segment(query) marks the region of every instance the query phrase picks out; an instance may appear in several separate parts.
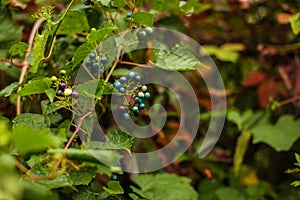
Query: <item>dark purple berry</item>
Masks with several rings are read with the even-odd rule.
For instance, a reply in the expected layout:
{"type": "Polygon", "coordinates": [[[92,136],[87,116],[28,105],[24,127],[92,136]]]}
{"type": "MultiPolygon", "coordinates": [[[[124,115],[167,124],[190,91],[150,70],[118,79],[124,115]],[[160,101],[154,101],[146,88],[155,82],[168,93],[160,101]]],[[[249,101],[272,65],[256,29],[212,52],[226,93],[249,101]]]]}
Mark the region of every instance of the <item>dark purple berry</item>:
{"type": "Polygon", "coordinates": [[[72,97],[76,99],[79,98],[79,93],[75,91],[72,92],[72,97]]]}
{"type": "Polygon", "coordinates": [[[141,81],[142,80],[141,76],[137,75],[136,77],[135,75],[135,80],[137,81],[141,81]]]}
{"type": "Polygon", "coordinates": [[[63,92],[62,90],[58,90],[57,92],[57,96],[61,96],[63,92]]]}
{"type": "Polygon", "coordinates": [[[62,89],[64,89],[66,87],[66,83],[63,82],[59,84],[59,88],[62,89]]]}
{"type": "Polygon", "coordinates": [[[136,116],[139,116],[140,115],[140,111],[136,111],[138,112],[134,112],[135,117],[136,116]]]}
{"type": "Polygon", "coordinates": [[[122,78],[121,76],[119,80],[121,83],[125,83],[127,81],[127,77],[125,76],[122,76],[122,78]]]}

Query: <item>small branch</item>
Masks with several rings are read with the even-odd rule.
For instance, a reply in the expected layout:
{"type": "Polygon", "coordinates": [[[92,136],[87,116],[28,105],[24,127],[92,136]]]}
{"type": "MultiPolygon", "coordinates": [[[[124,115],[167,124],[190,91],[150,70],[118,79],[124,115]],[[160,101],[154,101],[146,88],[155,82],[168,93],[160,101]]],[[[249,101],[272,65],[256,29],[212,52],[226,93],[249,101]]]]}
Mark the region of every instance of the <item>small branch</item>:
{"type": "MultiPolygon", "coordinates": [[[[90,111],[87,113],[78,120],[78,123],[76,128],[74,132],[68,141],[64,148],[65,150],[68,149],[68,148],[76,135],[79,131],[81,127],[82,122],[86,117],[92,113],[92,111],[90,111]]],[[[59,159],[56,163],[51,172],[49,176],[49,177],[53,177],[56,170],[62,161],[62,159],[59,159]]]]}
{"type": "MultiPolygon", "coordinates": [[[[31,31],[28,42],[29,46],[26,52],[24,59],[22,63],[22,68],[21,73],[19,79],[19,83],[22,83],[24,79],[27,69],[28,67],[29,69],[29,64],[27,60],[27,59],[30,54],[32,50],[35,34],[40,26],[41,26],[44,21],[44,19],[38,19],[35,23],[31,31]]],[[[16,113],[18,116],[21,112],[21,98],[20,95],[17,99],[16,109],[16,113]]],[[[18,93],[21,89],[21,88],[20,86],[18,89],[18,93]]]]}
{"type": "Polygon", "coordinates": [[[7,62],[5,63],[10,63],[16,66],[17,67],[21,67],[19,68],[23,67],[23,64],[17,62],[11,61],[11,60],[6,58],[0,57],[0,61],[7,62]]]}
{"type": "Polygon", "coordinates": [[[28,175],[30,179],[35,180],[39,180],[41,179],[27,169],[22,163],[17,160],[15,160],[15,164],[18,169],[19,169],[24,173],[28,175]]]}
{"type": "Polygon", "coordinates": [[[124,61],[120,61],[120,64],[126,64],[135,66],[139,67],[148,68],[152,69],[150,68],[154,68],[154,66],[146,64],[141,64],[132,62],[124,61]]]}
{"type": "Polygon", "coordinates": [[[294,97],[284,100],[278,103],[282,106],[285,105],[286,105],[290,103],[293,103],[300,100],[300,96],[294,96],[294,97]]]}

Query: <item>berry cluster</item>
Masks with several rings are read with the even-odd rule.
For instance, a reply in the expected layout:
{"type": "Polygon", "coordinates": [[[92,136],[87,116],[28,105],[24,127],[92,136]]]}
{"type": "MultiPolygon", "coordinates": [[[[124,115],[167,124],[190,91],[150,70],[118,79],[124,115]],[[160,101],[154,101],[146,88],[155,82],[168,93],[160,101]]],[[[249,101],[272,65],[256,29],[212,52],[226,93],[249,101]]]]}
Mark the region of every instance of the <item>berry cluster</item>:
{"type": "Polygon", "coordinates": [[[135,116],[139,116],[141,111],[142,110],[146,107],[145,103],[142,101],[145,99],[149,99],[151,95],[150,94],[147,90],[148,89],[146,85],[141,85],[142,77],[134,72],[130,71],[126,76],[123,76],[114,82],[114,88],[118,90],[119,93],[123,96],[129,96],[129,98],[124,98],[123,105],[119,105],[119,110],[123,112],[123,118],[127,120],[130,119],[130,114],[132,114],[135,116]]]}
{"type": "Polygon", "coordinates": [[[103,55],[101,56],[97,55],[97,52],[91,52],[86,60],[85,59],[84,65],[94,74],[98,74],[99,71],[100,75],[99,73],[100,76],[104,73],[105,69],[105,65],[108,61],[108,59],[107,57],[103,55]]]}
{"type": "Polygon", "coordinates": [[[52,76],[51,79],[53,86],[53,87],[57,89],[56,95],[59,97],[66,97],[71,96],[76,99],[79,98],[79,93],[75,91],[73,91],[71,87],[67,84],[67,80],[63,78],[65,78],[66,71],[65,70],[61,70],[60,73],[63,77],[62,79],[58,79],[56,76],[52,76]]]}

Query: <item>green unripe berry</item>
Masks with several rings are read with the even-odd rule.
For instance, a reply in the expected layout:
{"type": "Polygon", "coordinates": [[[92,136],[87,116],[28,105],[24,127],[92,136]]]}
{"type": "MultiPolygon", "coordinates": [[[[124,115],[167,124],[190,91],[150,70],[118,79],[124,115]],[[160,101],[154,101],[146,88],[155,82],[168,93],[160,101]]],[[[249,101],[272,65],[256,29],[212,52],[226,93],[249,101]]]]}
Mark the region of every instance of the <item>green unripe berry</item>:
{"type": "Polygon", "coordinates": [[[60,70],[60,72],[58,72],[62,75],[65,75],[67,73],[66,70],[60,70]]]}
{"type": "Polygon", "coordinates": [[[56,76],[52,76],[51,79],[52,82],[56,82],[58,80],[56,76]]]}

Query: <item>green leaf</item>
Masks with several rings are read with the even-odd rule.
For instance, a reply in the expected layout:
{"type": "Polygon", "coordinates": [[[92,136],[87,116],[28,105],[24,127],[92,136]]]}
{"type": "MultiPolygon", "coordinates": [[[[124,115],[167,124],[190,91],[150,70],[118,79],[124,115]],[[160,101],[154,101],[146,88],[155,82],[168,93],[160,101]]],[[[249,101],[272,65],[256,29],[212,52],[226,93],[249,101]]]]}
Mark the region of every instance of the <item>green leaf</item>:
{"type": "Polygon", "coordinates": [[[242,164],[246,151],[248,147],[249,142],[251,138],[251,132],[247,130],[243,130],[245,131],[242,131],[240,136],[238,138],[237,143],[235,147],[235,151],[233,161],[234,174],[237,175],[239,175],[238,174],[240,167],[242,164]]]}
{"type": "Polygon", "coordinates": [[[166,70],[174,70],[181,71],[190,70],[194,70],[196,66],[198,66],[207,67],[199,61],[194,55],[185,48],[183,44],[177,44],[170,50],[168,50],[166,46],[160,43],[157,43],[154,48],[156,63],[152,63],[156,66],[162,68],[166,70]]]}
{"type": "Polygon", "coordinates": [[[295,153],[295,157],[297,162],[300,164],[300,154],[295,153]]]}
{"type": "Polygon", "coordinates": [[[17,88],[21,85],[17,82],[14,82],[12,83],[8,86],[4,88],[4,89],[0,91],[0,97],[4,97],[2,96],[6,97],[10,96],[16,89],[17,91],[17,88]]]}
{"type": "Polygon", "coordinates": [[[239,130],[242,130],[242,124],[243,122],[242,117],[238,111],[230,110],[227,113],[227,119],[232,122],[236,124],[239,130]]]}
{"type": "Polygon", "coordinates": [[[108,182],[108,186],[107,188],[105,187],[102,188],[107,192],[112,195],[123,194],[124,192],[124,191],[120,184],[119,185],[119,181],[110,181],[108,182]]]}
{"type": "Polygon", "coordinates": [[[99,200],[98,196],[100,195],[97,193],[96,193],[89,191],[81,191],[77,193],[73,193],[72,198],[74,200],[99,200]]]}
{"type": "Polygon", "coordinates": [[[151,174],[145,175],[138,175],[133,178],[134,181],[141,189],[136,188],[135,186],[131,186],[134,192],[146,199],[165,200],[183,200],[181,199],[197,200],[198,198],[197,192],[190,186],[191,180],[185,177],[181,177],[171,174],[161,173],[163,174],[149,175],[151,174]]]}
{"type": "Polygon", "coordinates": [[[209,4],[199,3],[199,1],[197,0],[190,0],[188,1],[187,1],[184,5],[180,7],[180,11],[183,12],[187,14],[198,14],[207,10],[211,8],[211,5],[209,4]]]}
{"type": "Polygon", "coordinates": [[[55,112],[60,109],[64,107],[63,106],[62,104],[59,104],[61,103],[57,101],[53,103],[49,103],[49,100],[42,100],[41,102],[41,106],[43,115],[48,115],[55,112]]]}
{"type": "Polygon", "coordinates": [[[118,27],[114,26],[110,26],[112,27],[104,27],[97,30],[96,29],[92,29],[90,33],[90,34],[87,35],[87,39],[89,43],[100,42],[104,40],[109,34],[116,30],[118,30],[118,27]]]}
{"type": "Polygon", "coordinates": [[[13,129],[12,142],[13,145],[17,148],[19,152],[23,153],[36,152],[40,152],[50,147],[58,147],[60,144],[60,139],[50,134],[48,129],[35,129],[23,126],[17,126],[17,127],[13,129]]]}
{"type": "Polygon", "coordinates": [[[295,141],[300,137],[300,132],[297,130],[300,130],[300,120],[295,121],[291,115],[285,115],[281,117],[280,117],[278,121],[275,125],[268,123],[264,123],[257,126],[252,129],[253,137],[253,143],[257,143],[262,142],[267,144],[274,148],[277,151],[288,151],[292,146],[295,141]]]}
{"type": "Polygon", "coordinates": [[[152,27],[153,25],[153,18],[154,18],[153,14],[146,12],[137,12],[133,14],[133,21],[137,23],[138,24],[147,25],[145,26],[152,27]]]}
{"type": "Polygon", "coordinates": [[[23,96],[35,94],[46,93],[50,88],[52,84],[52,83],[51,79],[46,77],[46,78],[35,79],[30,81],[26,84],[25,83],[24,88],[17,93],[19,96],[23,96]]]}
{"type": "Polygon", "coordinates": [[[300,32],[300,12],[298,12],[298,13],[290,18],[290,22],[292,30],[295,35],[298,35],[300,32]]]}
{"type": "Polygon", "coordinates": [[[291,184],[291,186],[295,187],[299,187],[300,185],[300,181],[293,181],[291,184]]]}
{"type": "Polygon", "coordinates": [[[89,148],[108,149],[121,149],[125,150],[129,153],[131,152],[131,148],[134,138],[134,137],[125,132],[116,130],[108,132],[108,133],[106,137],[106,141],[104,142],[90,142],[88,146],[89,148]]]}
{"type": "Polygon", "coordinates": [[[110,7],[112,0],[95,0],[92,2],[95,2],[95,4],[104,6],[109,7],[110,7]]]}
{"type": "Polygon", "coordinates": [[[74,68],[80,64],[87,56],[89,53],[93,51],[95,47],[94,45],[87,42],[82,45],[75,51],[73,59],[72,58],[73,68],[74,68]]]}
{"type": "MultiPolygon", "coordinates": [[[[36,73],[41,62],[44,58],[44,53],[46,46],[48,38],[49,37],[51,37],[52,32],[48,29],[47,29],[42,32],[42,35],[41,35],[37,32],[35,36],[35,40],[32,51],[33,58],[32,71],[34,73],[36,73]]],[[[48,24],[49,26],[49,23],[48,24]]]]}
{"type": "Polygon", "coordinates": [[[215,192],[218,198],[218,200],[233,200],[231,199],[245,200],[245,196],[240,192],[237,189],[229,187],[224,187],[219,189],[215,192]]]}
{"type": "MultiPolygon", "coordinates": [[[[67,35],[74,34],[81,34],[84,32],[88,32],[90,28],[89,27],[88,21],[86,16],[84,10],[69,10],[65,16],[63,20],[58,29],[57,34],[63,34],[67,35]]],[[[62,14],[57,18],[59,18],[64,14],[62,14]]]]}
{"type": "Polygon", "coordinates": [[[96,175],[96,168],[86,167],[85,168],[81,168],[80,171],[73,171],[69,173],[70,179],[73,183],[73,185],[88,185],[93,179],[96,175]]]}
{"type": "Polygon", "coordinates": [[[15,43],[9,50],[9,55],[11,56],[15,56],[19,54],[24,53],[26,52],[29,46],[27,43],[21,42],[17,42],[19,43],[15,43]]]}
{"type": "Polygon", "coordinates": [[[52,88],[51,88],[46,91],[45,92],[51,103],[52,103],[56,94],[56,91],[52,88]]]}
{"type": "Polygon", "coordinates": [[[68,173],[65,173],[58,176],[54,179],[50,180],[50,179],[41,180],[39,181],[35,181],[36,186],[48,190],[64,187],[72,187],[73,183],[68,173]]]}
{"type": "Polygon", "coordinates": [[[225,44],[220,47],[215,46],[211,45],[203,45],[203,50],[199,53],[205,55],[207,52],[209,55],[213,55],[216,56],[219,60],[224,61],[233,62],[231,63],[236,63],[239,57],[239,51],[243,51],[244,49],[244,48],[243,44],[237,43],[228,43],[226,44],[225,44]]]}
{"type": "Polygon", "coordinates": [[[15,25],[14,21],[12,19],[12,15],[8,7],[6,6],[1,6],[0,9],[0,23],[1,21],[0,30],[0,57],[5,57],[7,56],[7,52],[10,47],[17,42],[18,42],[21,40],[22,32],[22,27],[20,26],[15,25]]]}
{"type": "Polygon", "coordinates": [[[13,128],[15,128],[19,126],[24,126],[35,129],[47,129],[48,127],[46,123],[45,124],[45,119],[43,115],[30,113],[24,113],[17,116],[12,120],[13,124],[13,128]]]}
{"type": "Polygon", "coordinates": [[[9,129],[9,121],[10,123],[9,119],[8,119],[4,117],[0,116],[0,128],[1,132],[0,143],[0,147],[1,147],[9,145],[11,134],[10,130],[9,129]]]}

